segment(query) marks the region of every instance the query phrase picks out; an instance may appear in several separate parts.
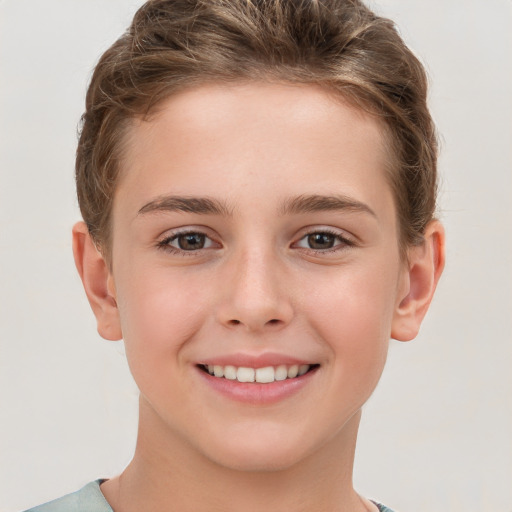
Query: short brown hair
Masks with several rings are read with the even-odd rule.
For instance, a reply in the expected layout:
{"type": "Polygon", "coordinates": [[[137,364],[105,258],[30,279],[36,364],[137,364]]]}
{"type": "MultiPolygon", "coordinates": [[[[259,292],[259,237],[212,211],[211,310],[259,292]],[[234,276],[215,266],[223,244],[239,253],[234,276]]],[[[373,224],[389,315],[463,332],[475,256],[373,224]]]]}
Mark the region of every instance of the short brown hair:
{"type": "Polygon", "coordinates": [[[148,115],[159,102],[181,89],[212,81],[268,80],[320,85],[337,92],[346,100],[383,120],[390,144],[392,163],[389,175],[397,207],[401,248],[420,242],[427,224],[434,216],[437,184],[437,144],[434,125],[426,104],[427,80],[423,66],[400,38],[392,22],[376,15],[359,0],[150,0],[138,10],[129,29],[103,55],[96,66],[87,94],[76,160],[77,191],[81,212],[95,243],[104,251],[109,251],[111,209],[121,160],[124,135],[132,119],[148,115]]]}

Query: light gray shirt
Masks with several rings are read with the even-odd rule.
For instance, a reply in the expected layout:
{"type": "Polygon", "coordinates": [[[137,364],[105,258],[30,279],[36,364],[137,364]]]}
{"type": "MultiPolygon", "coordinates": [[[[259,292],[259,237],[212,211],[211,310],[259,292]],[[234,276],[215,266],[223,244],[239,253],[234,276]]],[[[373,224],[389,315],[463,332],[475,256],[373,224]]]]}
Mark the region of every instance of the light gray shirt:
{"type": "MultiPolygon", "coordinates": [[[[50,502],[30,509],[24,512],[114,512],[100,490],[100,485],[104,480],[100,479],[89,483],[81,489],[56,500],[50,502]]],[[[380,512],[393,512],[392,510],[380,504],[374,502],[378,507],[380,512]]]]}

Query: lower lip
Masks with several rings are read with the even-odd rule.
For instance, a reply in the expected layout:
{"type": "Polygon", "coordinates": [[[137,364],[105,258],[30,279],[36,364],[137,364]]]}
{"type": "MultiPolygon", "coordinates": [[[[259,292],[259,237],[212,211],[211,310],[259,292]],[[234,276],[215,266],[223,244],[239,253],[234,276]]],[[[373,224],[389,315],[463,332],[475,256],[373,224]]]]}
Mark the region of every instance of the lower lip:
{"type": "Polygon", "coordinates": [[[242,383],[236,380],[215,377],[197,367],[197,370],[200,375],[211,388],[217,392],[233,400],[249,404],[264,405],[273,404],[281,401],[297,393],[309,383],[319,369],[318,366],[301,376],[291,379],[286,379],[282,381],[275,381],[271,383],[242,383]]]}

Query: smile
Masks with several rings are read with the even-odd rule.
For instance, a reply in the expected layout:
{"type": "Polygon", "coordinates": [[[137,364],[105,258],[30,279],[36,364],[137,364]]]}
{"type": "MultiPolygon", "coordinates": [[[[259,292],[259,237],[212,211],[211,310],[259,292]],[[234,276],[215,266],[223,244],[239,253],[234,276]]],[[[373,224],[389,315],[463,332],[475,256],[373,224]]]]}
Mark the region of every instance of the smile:
{"type": "Polygon", "coordinates": [[[306,374],[319,365],[302,364],[300,365],[290,365],[268,366],[259,368],[243,367],[238,367],[231,365],[222,366],[220,365],[198,365],[202,370],[215,377],[245,383],[259,383],[264,384],[296,378],[306,374]]]}

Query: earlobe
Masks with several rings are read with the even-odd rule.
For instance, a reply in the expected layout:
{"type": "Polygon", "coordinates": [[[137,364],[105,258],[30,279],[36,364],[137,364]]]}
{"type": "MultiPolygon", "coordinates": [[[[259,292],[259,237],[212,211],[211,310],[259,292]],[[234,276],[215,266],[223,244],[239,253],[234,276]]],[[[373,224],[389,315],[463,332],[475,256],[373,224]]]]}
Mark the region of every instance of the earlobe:
{"type": "Polygon", "coordinates": [[[106,261],[99,251],[94,243],[84,222],[78,222],[73,228],[73,251],[76,267],[81,278],[88,299],[97,321],[98,332],[105,339],[114,341],[122,338],[119,314],[116,301],[114,280],[106,261]]]}
{"type": "Polygon", "coordinates": [[[436,287],[443,270],[445,261],[445,237],[443,225],[439,221],[435,220],[429,223],[425,231],[423,244],[409,248],[409,255],[408,267],[404,273],[402,286],[395,309],[392,327],[391,337],[400,341],[409,341],[415,338],[419,331],[420,326],[432,300],[436,287]]]}

